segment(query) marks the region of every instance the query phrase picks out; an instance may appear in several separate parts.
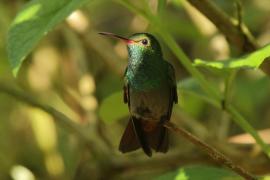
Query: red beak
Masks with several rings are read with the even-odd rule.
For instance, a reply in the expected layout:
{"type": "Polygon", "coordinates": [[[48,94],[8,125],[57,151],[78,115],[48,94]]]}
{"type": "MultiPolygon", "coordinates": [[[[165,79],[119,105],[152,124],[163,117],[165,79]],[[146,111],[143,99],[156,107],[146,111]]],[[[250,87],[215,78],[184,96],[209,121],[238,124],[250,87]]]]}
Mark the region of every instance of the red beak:
{"type": "Polygon", "coordinates": [[[112,33],[106,32],[99,32],[99,34],[108,36],[119,39],[123,41],[127,44],[135,43],[134,42],[134,41],[130,39],[123,37],[120,36],[112,33]]]}

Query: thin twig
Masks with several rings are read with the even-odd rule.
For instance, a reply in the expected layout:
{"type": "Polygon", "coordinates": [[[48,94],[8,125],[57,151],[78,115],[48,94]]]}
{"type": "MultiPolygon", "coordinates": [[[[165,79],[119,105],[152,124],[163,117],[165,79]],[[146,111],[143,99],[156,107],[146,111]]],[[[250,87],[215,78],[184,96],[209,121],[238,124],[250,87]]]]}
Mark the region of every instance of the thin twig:
{"type": "Polygon", "coordinates": [[[223,154],[204,142],[193,135],[187,131],[181,128],[177,127],[173,123],[169,122],[166,122],[164,125],[165,127],[174,132],[179,134],[198,147],[207,153],[212,159],[220,164],[225,166],[227,167],[241,176],[248,180],[255,180],[258,179],[254,177],[248,172],[241,167],[232,162],[230,159],[223,154]]]}
{"type": "Polygon", "coordinates": [[[237,0],[235,1],[236,11],[236,17],[238,22],[237,23],[239,30],[239,31],[243,31],[242,28],[243,18],[243,14],[242,5],[240,1],[241,0],[237,0]]]}

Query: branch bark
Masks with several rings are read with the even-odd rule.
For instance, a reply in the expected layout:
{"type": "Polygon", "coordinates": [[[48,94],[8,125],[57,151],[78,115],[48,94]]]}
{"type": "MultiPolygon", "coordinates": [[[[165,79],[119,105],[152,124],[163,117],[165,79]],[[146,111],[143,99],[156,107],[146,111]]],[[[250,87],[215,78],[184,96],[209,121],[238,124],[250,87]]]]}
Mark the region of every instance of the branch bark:
{"type": "MultiPolygon", "coordinates": [[[[228,15],[214,3],[210,0],[186,0],[204,15],[222,32],[227,39],[230,44],[234,45],[242,52],[250,52],[255,50],[260,47],[259,46],[247,27],[243,22],[239,26],[237,19],[233,18],[228,15]]],[[[263,61],[265,62],[261,65],[261,69],[268,75],[270,75],[270,61],[263,61]]]]}
{"type": "Polygon", "coordinates": [[[233,162],[230,159],[220,152],[216,150],[216,149],[205,143],[187,131],[181,128],[176,127],[173,123],[169,122],[166,122],[164,125],[165,127],[174,132],[181,135],[182,136],[192,143],[197,147],[198,147],[204,151],[215,161],[221,165],[223,165],[235,172],[244,178],[248,180],[255,180],[258,178],[256,178],[248,172],[241,167],[237,165],[233,162]]]}

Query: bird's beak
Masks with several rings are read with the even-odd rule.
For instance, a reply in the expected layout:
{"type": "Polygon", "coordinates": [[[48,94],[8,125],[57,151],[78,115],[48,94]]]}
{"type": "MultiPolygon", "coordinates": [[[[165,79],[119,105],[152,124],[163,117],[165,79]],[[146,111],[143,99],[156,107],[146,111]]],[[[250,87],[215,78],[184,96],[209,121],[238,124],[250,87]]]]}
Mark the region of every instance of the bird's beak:
{"type": "Polygon", "coordinates": [[[109,36],[110,37],[119,39],[123,41],[127,44],[130,44],[135,42],[136,41],[123,37],[122,37],[118,35],[112,33],[106,32],[99,32],[99,34],[109,36]]]}

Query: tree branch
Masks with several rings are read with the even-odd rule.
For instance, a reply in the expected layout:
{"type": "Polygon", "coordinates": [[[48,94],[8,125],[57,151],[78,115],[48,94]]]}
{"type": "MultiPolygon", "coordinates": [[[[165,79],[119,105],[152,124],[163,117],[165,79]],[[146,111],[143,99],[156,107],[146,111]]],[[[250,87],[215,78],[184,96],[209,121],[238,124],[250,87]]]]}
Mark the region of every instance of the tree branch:
{"type": "MultiPolygon", "coordinates": [[[[247,27],[242,21],[240,25],[241,28],[239,28],[239,24],[236,19],[227,15],[226,13],[210,0],[186,0],[204,15],[222,32],[227,39],[230,44],[234,45],[242,52],[250,52],[255,50],[259,47],[255,39],[247,27]]],[[[261,69],[268,75],[270,75],[270,61],[263,61],[265,62],[261,65],[261,69]]]]}
{"type": "Polygon", "coordinates": [[[241,167],[233,163],[230,159],[220,152],[216,150],[216,149],[205,143],[187,131],[181,128],[177,127],[172,123],[171,122],[167,122],[163,125],[170,130],[175,132],[175,133],[179,134],[195,145],[197,147],[198,147],[204,151],[215,161],[220,164],[225,166],[238,174],[248,180],[256,180],[256,178],[254,177],[248,172],[241,167]]]}

